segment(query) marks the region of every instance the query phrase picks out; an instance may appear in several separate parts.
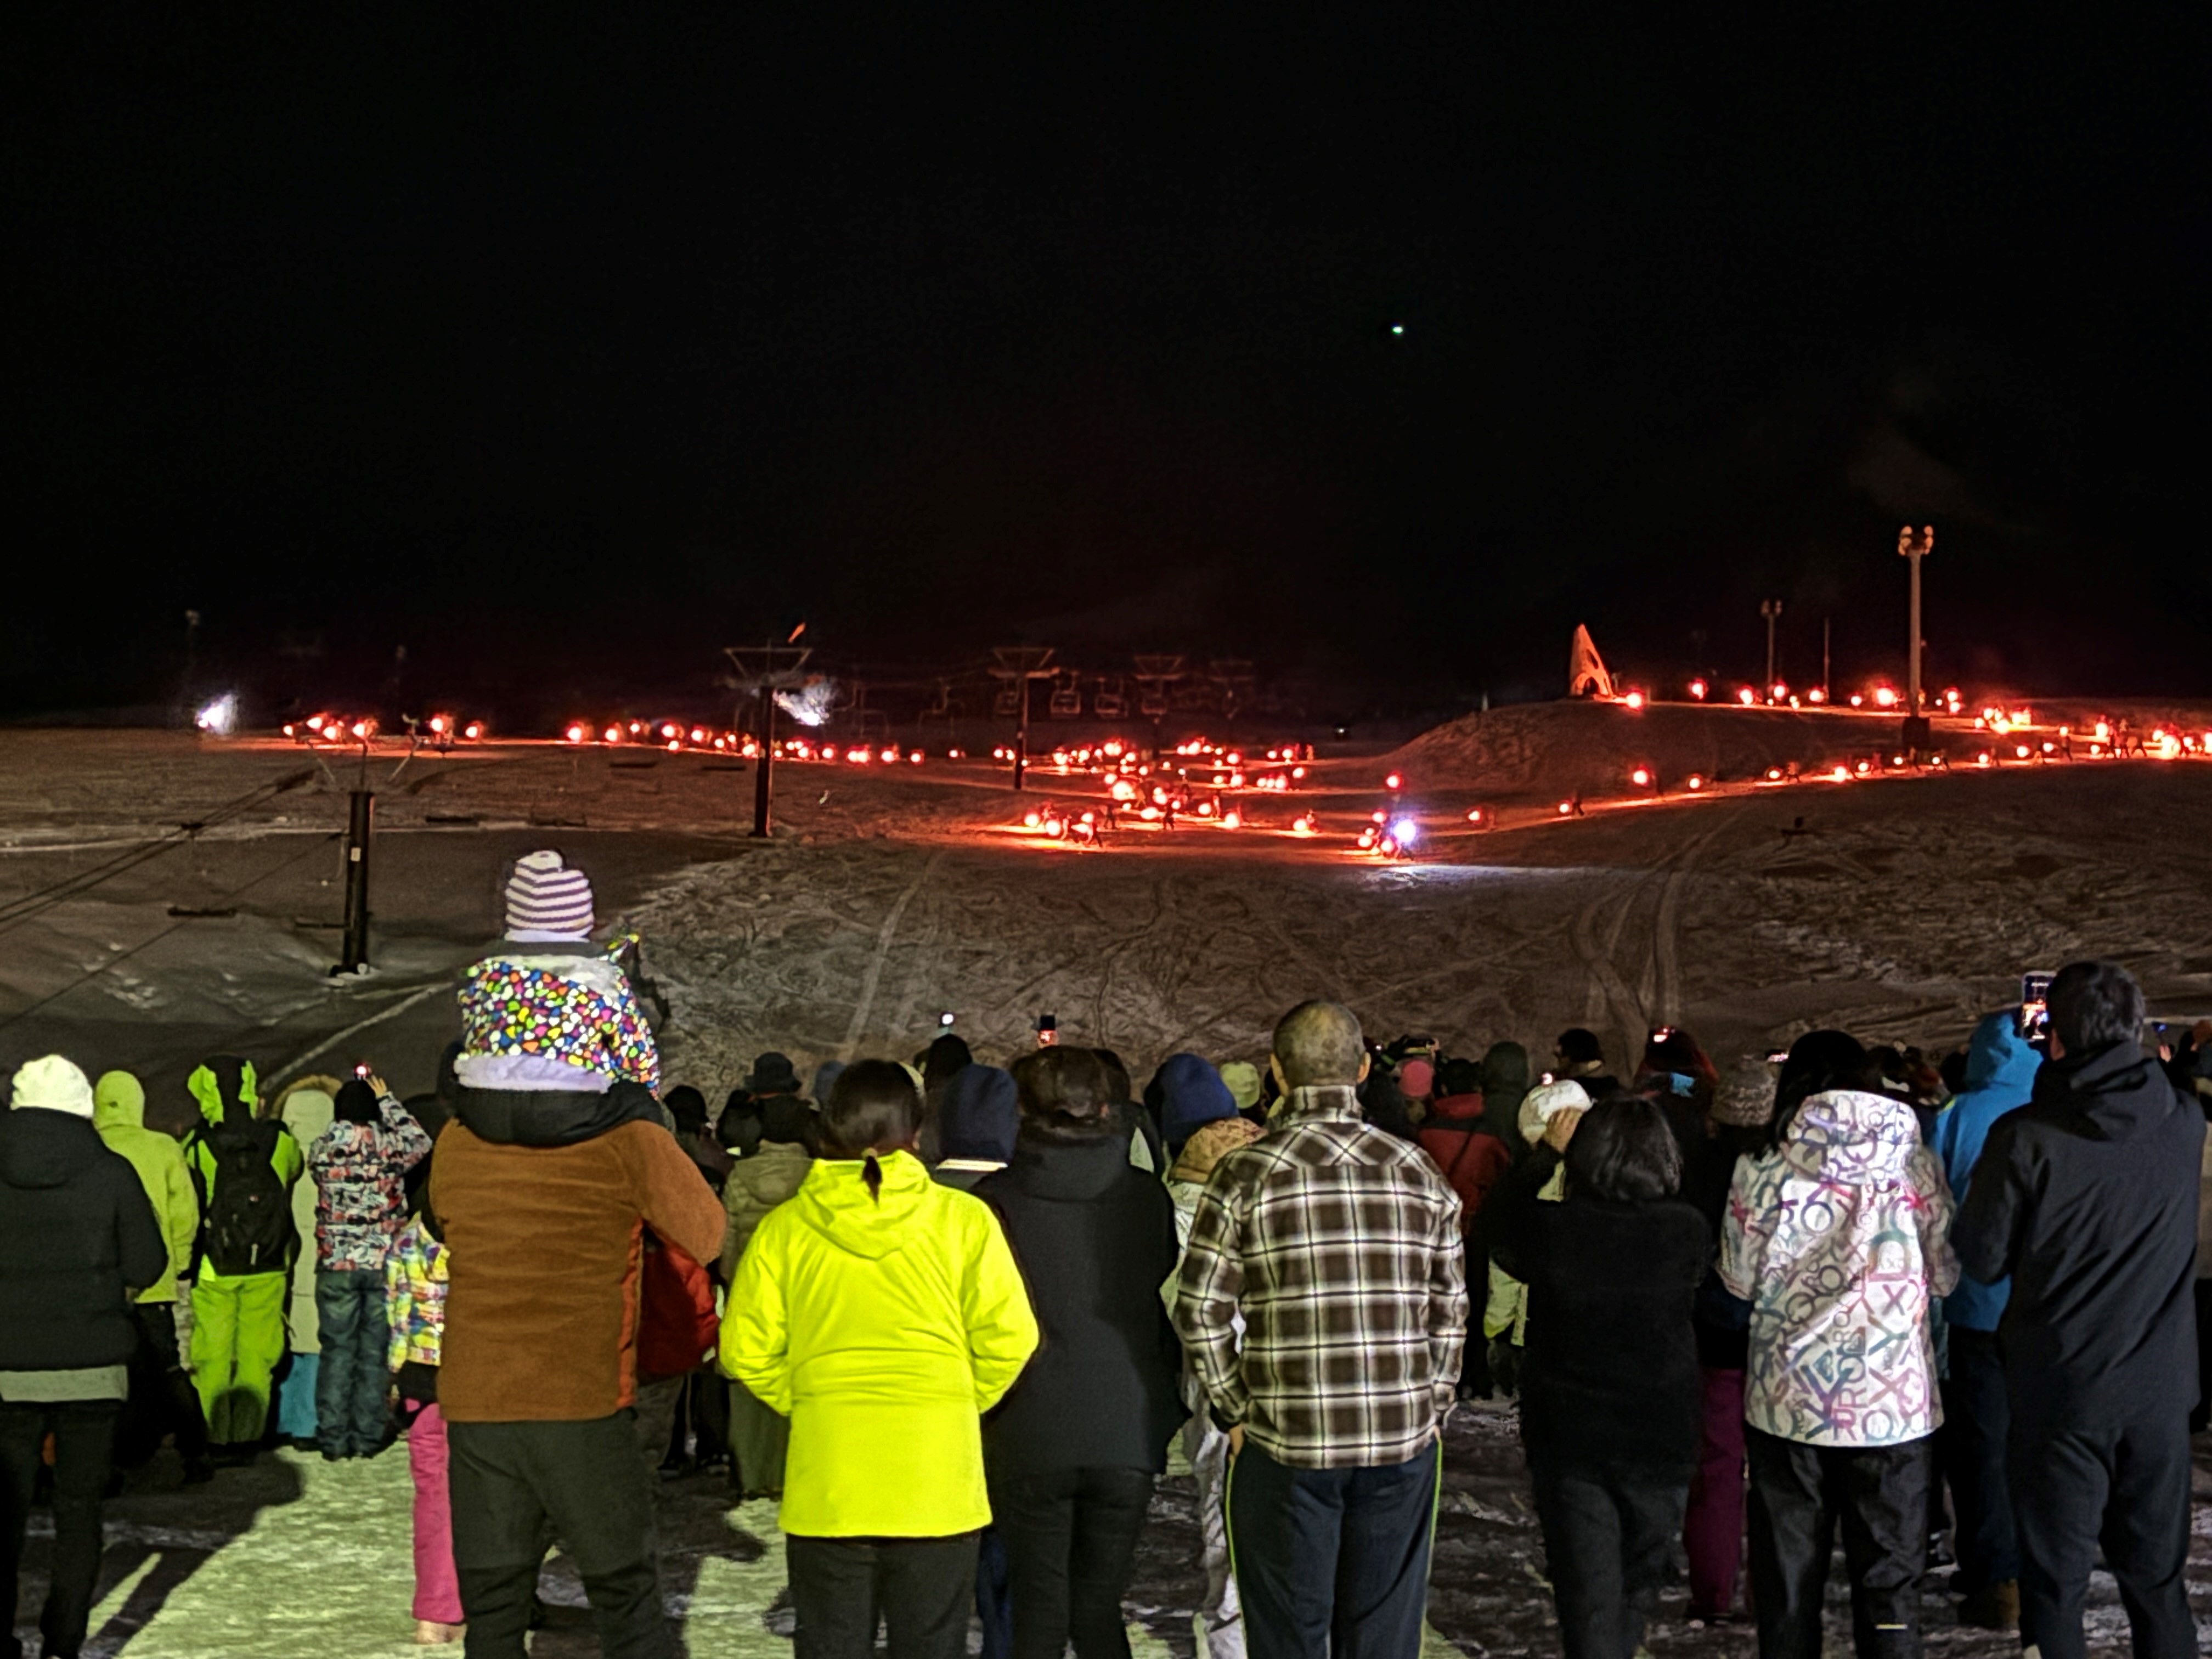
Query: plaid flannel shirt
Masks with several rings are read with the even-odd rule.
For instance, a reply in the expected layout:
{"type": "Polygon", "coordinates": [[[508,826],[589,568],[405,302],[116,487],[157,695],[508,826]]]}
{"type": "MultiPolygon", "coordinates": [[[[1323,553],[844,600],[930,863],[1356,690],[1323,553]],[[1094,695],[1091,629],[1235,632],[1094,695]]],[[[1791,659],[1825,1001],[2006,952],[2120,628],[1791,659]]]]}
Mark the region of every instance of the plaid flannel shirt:
{"type": "Polygon", "coordinates": [[[1410,1460],[1426,1444],[1453,1407],[1468,1311],[1458,1197],[1422,1150],[1363,1122],[1351,1087],[1322,1086],[1295,1090],[1273,1130],[1257,1142],[1224,1158],[1199,1198],[1176,1293],[1175,1323],[1219,1421],[1243,1425],[1249,1437],[1281,1464],[1313,1468],[1384,1466],[1410,1460]],[[1233,1321],[1241,1311],[1245,1327],[1240,1352],[1233,1321]]]}

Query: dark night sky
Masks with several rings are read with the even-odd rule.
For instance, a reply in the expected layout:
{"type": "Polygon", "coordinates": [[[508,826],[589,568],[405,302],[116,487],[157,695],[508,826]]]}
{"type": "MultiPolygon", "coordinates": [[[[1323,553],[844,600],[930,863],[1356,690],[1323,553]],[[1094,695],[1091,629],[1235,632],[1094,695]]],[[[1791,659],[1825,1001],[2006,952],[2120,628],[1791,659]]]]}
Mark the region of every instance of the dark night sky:
{"type": "Polygon", "coordinates": [[[17,10],[0,62],[8,602],[0,611],[0,702],[16,708],[155,697],[174,684],[185,606],[203,611],[210,656],[266,682],[279,644],[324,649],[285,673],[372,688],[400,641],[422,681],[466,688],[603,674],[639,693],[703,684],[717,647],[802,613],[841,661],[947,665],[1024,634],[1103,667],[1147,647],[1255,657],[1266,672],[1382,687],[1402,700],[1553,690],[1574,621],[1632,666],[1756,672],[1759,597],[1786,599],[1785,668],[1808,672],[1832,615],[1839,672],[1894,665],[1904,636],[1900,519],[1938,524],[1928,576],[1936,676],[2031,689],[2212,690],[2212,550],[2206,542],[2207,59],[2198,7],[2112,8],[2036,27],[2004,11],[1673,8],[1372,7],[1325,29],[1219,9],[914,8],[896,24],[814,6],[448,9],[332,20],[325,9],[89,5],[17,10]]]}

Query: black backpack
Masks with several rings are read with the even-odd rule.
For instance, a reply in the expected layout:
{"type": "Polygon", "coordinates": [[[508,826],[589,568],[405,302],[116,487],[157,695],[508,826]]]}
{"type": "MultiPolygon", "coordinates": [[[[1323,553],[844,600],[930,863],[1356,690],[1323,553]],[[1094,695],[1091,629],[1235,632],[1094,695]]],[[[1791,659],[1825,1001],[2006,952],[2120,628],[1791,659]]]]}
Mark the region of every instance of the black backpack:
{"type": "Polygon", "coordinates": [[[198,1158],[191,1161],[193,1175],[204,1217],[197,1255],[222,1275],[232,1276],[289,1270],[299,1243],[289,1193],[272,1163],[282,1127],[263,1120],[244,1132],[227,1131],[201,1136],[202,1143],[213,1153],[216,1167],[212,1194],[198,1158]]]}

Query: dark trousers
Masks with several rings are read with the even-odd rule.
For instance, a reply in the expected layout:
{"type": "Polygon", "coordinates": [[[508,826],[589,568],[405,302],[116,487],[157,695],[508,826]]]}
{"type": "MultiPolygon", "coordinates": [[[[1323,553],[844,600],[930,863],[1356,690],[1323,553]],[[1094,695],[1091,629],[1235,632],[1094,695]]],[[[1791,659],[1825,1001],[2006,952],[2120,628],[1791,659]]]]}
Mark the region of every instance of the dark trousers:
{"type": "Polygon", "coordinates": [[[2190,1414],[2187,1424],[2191,1434],[2201,1432],[2212,1426],[2212,1278],[2198,1277],[2194,1283],[2193,1297],[2197,1319],[2198,1401],[2190,1414]]]}
{"type": "Polygon", "coordinates": [[[1952,1588],[1961,1593],[1975,1593],[2021,1577],[2021,1559],[2006,1467],[2011,1411],[1996,1334],[1953,1325],[1948,1331],[1949,1377],[1942,1389],[1947,1419],[1942,1431],[1948,1442],[1948,1471],[1957,1510],[1954,1547],[1960,1567],[1952,1588]]]}
{"type": "Polygon", "coordinates": [[[794,1659],[872,1659],[879,1616],[887,1629],[889,1659],[964,1659],[969,1613],[975,1580],[979,1534],[973,1532],[944,1537],[902,1539],[787,1536],[787,1567],[797,1619],[794,1659]]]}
{"type": "Polygon", "coordinates": [[[1697,1464],[1690,1484],[1683,1528],[1690,1591],[1689,1616],[1709,1620],[1725,1617],[1734,1610],[1743,1554],[1745,1499],[1745,1425],[1742,1410],[1744,1373],[1741,1368],[1701,1368],[1701,1439],[1697,1464]]]}
{"type": "Polygon", "coordinates": [[[140,1340],[130,1364],[130,1398],[118,1428],[117,1461],[132,1468],[153,1455],[164,1435],[173,1434],[178,1452],[190,1468],[204,1462],[208,1455],[208,1435],[198,1393],[183,1366],[176,1332],[174,1304],[135,1304],[132,1308],[140,1340]]]}
{"type": "Polygon", "coordinates": [[[1014,1659],[1060,1659],[1072,1640],[1078,1659],[1128,1659],[1130,1650],[1121,1607],[1156,1477],[1147,1470],[1091,1467],[1016,1475],[994,1473],[989,1489],[994,1526],[1005,1548],[1012,1611],[1014,1659]]]}
{"type": "Polygon", "coordinates": [[[581,1422],[448,1422],[449,1482],[454,1557],[467,1624],[467,1659],[521,1659],[549,1524],[576,1565],[594,1614],[602,1650],[608,1659],[673,1659],[677,1647],[664,1611],[657,1565],[649,1477],[639,1453],[635,1413],[626,1409],[607,1418],[581,1422]]]}
{"type": "Polygon", "coordinates": [[[1917,1586],[1926,1551],[1928,1449],[1925,1438],[1883,1448],[1820,1447],[1779,1438],[1747,1425],[1746,1441],[1750,1474],[1750,1578],[1758,1624],[1760,1659],[1820,1659],[1822,1601],[1837,1524],[1840,1522],[1851,1591],[1854,1646],[1859,1659],[1900,1659],[1920,1653],[1917,1586]]]}
{"type": "Polygon", "coordinates": [[[49,1590],[39,1624],[47,1654],[75,1655],[85,1638],[102,1552],[102,1499],[112,1465],[112,1450],[120,1401],[0,1403],[0,1589],[9,1616],[0,1638],[11,1637],[23,1548],[45,1436],[54,1435],[54,1543],[49,1590]]]}
{"type": "Polygon", "coordinates": [[[1011,1659],[1012,1652],[1012,1618],[1006,1550],[995,1526],[985,1528],[980,1534],[975,1598],[975,1612],[981,1628],[981,1659],[1011,1659]]]}
{"type": "Polygon", "coordinates": [[[1565,1659],[1631,1659],[1641,1644],[1665,1577],[1672,1541],[1683,1526],[1688,1479],[1676,1471],[1552,1463],[1532,1457],[1530,1472],[1565,1659]]]}
{"type": "Polygon", "coordinates": [[[2010,1483],[2021,1549],[2021,1640],[2039,1646],[2045,1659],[2079,1659],[2085,1653],[2081,1612],[2087,1582],[2100,1544],[2129,1614],[2136,1659],[2182,1659],[2196,1652],[2196,1632],[2184,1582],[2191,1523],[2191,1450],[2184,1414],[2175,1412],[2168,1421],[2112,1427],[2022,1431],[2017,1425],[2011,1443],[2010,1483]]]}
{"type": "Polygon", "coordinates": [[[1226,1504],[1231,1557],[1244,1621],[1247,1651],[1267,1659],[1416,1659],[1420,1650],[1440,1464],[1440,1448],[1433,1444],[1401,1464],[1314,1470],[1286,1467],[1249,1441],[1231,1467],[1226,1504]]]}
{"type": "Polygon", "coordinates": [[[315,1296],[321,1352],[316,1381],[317,1435],[323,1451],[341,1455],[368,1455],[380,1448],[391,1433],[386,1395],[390,1378],[386,1364],[388,1336],[384,1275],[380,1269],[332,1269],[318,1272],[315,1296]]]}

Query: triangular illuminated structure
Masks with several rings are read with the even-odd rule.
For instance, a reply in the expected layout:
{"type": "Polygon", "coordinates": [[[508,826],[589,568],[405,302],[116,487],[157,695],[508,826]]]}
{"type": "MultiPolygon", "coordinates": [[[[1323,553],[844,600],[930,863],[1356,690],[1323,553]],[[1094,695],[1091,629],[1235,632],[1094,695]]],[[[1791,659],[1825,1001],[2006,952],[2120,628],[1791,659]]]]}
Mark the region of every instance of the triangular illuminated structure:
{"type": "Polygon", "coordinates": [[[1585,625],[1577,624],[1571,641],[1568,692],[1570,697],[1613,698],[1616,694],[1614,684],[1585,625]]]}

